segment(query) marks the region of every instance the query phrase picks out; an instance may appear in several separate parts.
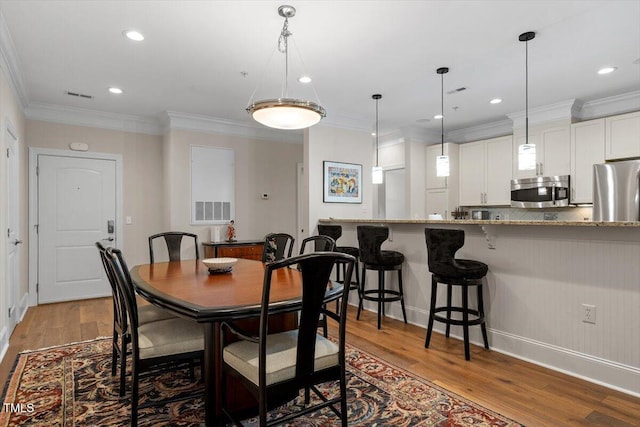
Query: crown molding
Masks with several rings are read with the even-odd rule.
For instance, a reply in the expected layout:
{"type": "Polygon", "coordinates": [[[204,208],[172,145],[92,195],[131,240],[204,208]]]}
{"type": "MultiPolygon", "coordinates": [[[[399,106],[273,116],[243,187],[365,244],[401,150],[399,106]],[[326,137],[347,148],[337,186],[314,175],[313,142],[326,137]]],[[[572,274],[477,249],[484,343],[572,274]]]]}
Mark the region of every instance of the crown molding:
{"type": "Polygon", "coordinates": [[[162,128],[160,121],[157,118],[111,113],[88,109],[62,106],[53,104],[35,103],[31,103],[24,110],[24,114],[27,119],[81,126],[85,126],[113,130],[123,131],[155,135],[163,135],[162,128]]]}
{"type": "MultiPolygon", "coordinates": [[[[561,102],[534,108],[529,110],[528,117],[530,126],[552,121],[565,120],[572,121],[575,117],[579,117],[583,102],[576,99],[572,99],[561,102]]],[[[511,113],[506,115],[513,121],[513,129],[525,126],[526,111],[511,113]]]]}
{"type": "Polygon", "coordinates": [[[8,83],[21,109],[24,109],[28,102],[28,93],[21,77],[19,62],[15,52],[15,48],[7,25],[3,15],[0,10],[0,69],[5,70],[8,83]]]}
{"type": "Polygon", "coordinates": [[[278,130],[251,123],[251,124],[235,121],[173,111],[165,111],[164,119],[163,133],[167,133],[171,130],[178,129],[206,133],[230,135],[261,140],[279,141],[290,143],[303,143],[303,130],[278,130]]]}
{"type": "Polygon", "coordinates": [[[445,136],[445,141],[455,143],[463,143],[511,134],[513,133],[513,121],[506,119],[497,122],[493,122],[467,128],[447,132],[445,136]]]}
{"type": "Polygon", "coordinates": [[[596,100],[585,102],[580,113],[579,118],[582,120],[586,120],[618,114],[621,114],[634,111],[640,111],[640,90],[635,91],[596,100]]]}

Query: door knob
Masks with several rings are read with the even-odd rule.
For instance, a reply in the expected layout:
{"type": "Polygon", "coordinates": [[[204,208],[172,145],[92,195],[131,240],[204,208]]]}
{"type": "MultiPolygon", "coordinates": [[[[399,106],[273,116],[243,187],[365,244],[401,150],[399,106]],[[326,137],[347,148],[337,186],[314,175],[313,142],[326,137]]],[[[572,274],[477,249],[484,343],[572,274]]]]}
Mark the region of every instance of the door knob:
{"type": "Polygon", "coordinates": [[[16,239],[14,243],[15,247],[16,246],[23,243],[23,241],[18,239],[16,239]]]}
{"type": "Polygon", "coordinates": [[[114,238],[113,237],[110,237],[102,239],[102,241],[114,241],[114,238]]]}

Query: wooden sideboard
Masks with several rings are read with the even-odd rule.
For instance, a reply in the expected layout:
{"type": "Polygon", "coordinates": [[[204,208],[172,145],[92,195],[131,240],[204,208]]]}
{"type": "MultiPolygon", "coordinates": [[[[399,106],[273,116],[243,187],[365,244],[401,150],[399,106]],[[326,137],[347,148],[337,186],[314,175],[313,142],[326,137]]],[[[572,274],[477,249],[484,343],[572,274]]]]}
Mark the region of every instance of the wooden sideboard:
{"type": "Polygon", "coordinates": [[[245,240],[247,241],[224,242],[203,242],[204,254],[204,258],[228,257],[248,259],[257,260],[261,260],[264,246],[264,240],[245,240]]]}

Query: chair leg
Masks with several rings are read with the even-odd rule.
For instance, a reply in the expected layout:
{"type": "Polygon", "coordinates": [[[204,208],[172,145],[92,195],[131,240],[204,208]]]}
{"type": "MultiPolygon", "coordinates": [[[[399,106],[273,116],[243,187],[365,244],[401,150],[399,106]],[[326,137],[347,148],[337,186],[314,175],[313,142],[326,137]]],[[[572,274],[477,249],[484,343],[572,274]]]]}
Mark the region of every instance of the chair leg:
{"type": "MultiPolygon", "coordinates": [[[[447,319],[450,320],[451,318],[451,311],[450,309],[452,305],[452,285],[448,284],[447,285],[447,319]]],[[[445,335],[448,339],[450,335],[450,324],[451,323],[447,322],[446,327],[446,331],[445,335]]]]}
{"type": "Polygon", "coordinates": [[[348,416],[347,395],[347,391],[345,374],[343,373],[341,376],[339,383],[340,383],[341,403],[340,417],[341,419],[341,427],[348,427],[348,416]]]}
{"type": "Polygon", "coordinates": [[[111,375],[114,376],[116,375],[117,368],[118,350],[117,352],[118,340],[118,335],[115,329],[115,327],[113,331],[112,348],[112,368],[111,375]]]}
{"type": "Polygon", "coordinates": [[[430,306],[429,319],[427,329],[427,333],[425,341],[425,348],[428,348],[429,346],[434,320],[437,292],[437,281],[432,274],[432,280],[431,295],[430,306]]]}
{"type": "Polygon", "coordinates": [[[377,324],[377,328],[381,330],[381,316],[384,315],[384,304],[382,300],[384,293],[385,285],[384,281],[385,279],[385,275],[383,270],[378,271],[379,290],[378,307],[377,324]]]}
{"type": "Polygon", "coordinates": [[[139,396],[139,390],[138,365],[136,360],[133,360],[131,374],[132,378],[131,393],[131,427],[137,427],[138,404],[139,396]]]}
{"type": "Polygon", "coordinates": [[[469,337],[469,323],[468,300],[468,286],[462,286],[462,307],[463,329],[463,333],[465,354],[465,358],[467,361],[470,360],[469,337]]]}
{"type": "Polygon", "coordinates": [[[359,302],[356,319],[359,320],[361,312],[363,308],[363,300],[365,288],[366,278],[366,267],[363,263],[362,272],[362,280],[360,284],[359,301],[359,302]]]}
{"type": "Polygon", "coordinates": [[[399,286],[400,300],[401,306],[405,325],[407,323],[407,319],[404,301],[403,288],[402,274],[402,270],[400,269],[399,268],[398,273],[399,286]]]}
{"type": "Polygon", "coordinates": [[[481,324],[481,329],[483,337],[484,345],[484,349],[489,349],[487,331],[486,327],[486,323],[484,320],[485,316],[484,309],[483,297],[482,286],[481,282],[477,287],[478,310],[480,317],[484,319],[481,324]]]}
{"type": "Polygon", "coordinates": [[[127,339],[126,334],[121,334],[120,355],[120,387],[119,394],[121,397],[125,395],[126,365],[127,345],[127,339]]]}

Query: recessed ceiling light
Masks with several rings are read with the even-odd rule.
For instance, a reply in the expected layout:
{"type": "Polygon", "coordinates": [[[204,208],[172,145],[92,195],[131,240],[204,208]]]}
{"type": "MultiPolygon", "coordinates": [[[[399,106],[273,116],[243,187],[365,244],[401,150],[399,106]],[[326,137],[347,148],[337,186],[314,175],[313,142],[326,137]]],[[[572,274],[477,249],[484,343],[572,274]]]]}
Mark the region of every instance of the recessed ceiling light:
{"type": "Polygon", "coordinates": [[[435,114],[434,119],[442,119],[443,117],[443,115],[439,114],[437,115],[436,116],[435,114]]]}
{"type": "Polygon", "coordinates": [[[495,98],[489,101],[491,102],[489,103],[494,104],[498,104],[502,102],[502,99],[498,98],[495,98]]]}
{"type": "Polygon", "coordinates": [[[144,35],[139,32],[135,30],[125,30],[123,33],[125,37],[129,38],[131,40],[136,41],[140,41],[144,40],[144,35]]]}
{"type": "Polygon", "coordinates": [[[312,81],[311,77],[304,75],[306,76],[302,76],[297,80],[301,83],[310,83],[312,81]]]}
{"type": "Polygon", "coordinates": [[[111,87],[108,89],[110,93],[115,94],[122,94],[123,92],[123,90],[119,88],[115,87],[111,87]]]}
{"type": "Polygon", "coordinates": [[[617,68],[618,67],[604,67],[598,70],[598,74],[602,75],[607,74],[614,72],[617,68]]]}

